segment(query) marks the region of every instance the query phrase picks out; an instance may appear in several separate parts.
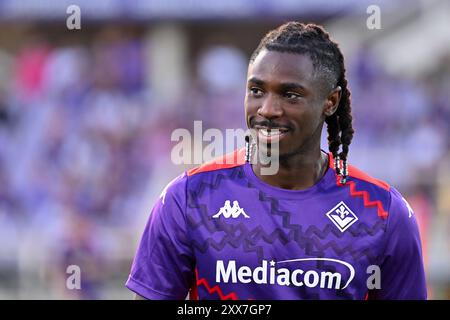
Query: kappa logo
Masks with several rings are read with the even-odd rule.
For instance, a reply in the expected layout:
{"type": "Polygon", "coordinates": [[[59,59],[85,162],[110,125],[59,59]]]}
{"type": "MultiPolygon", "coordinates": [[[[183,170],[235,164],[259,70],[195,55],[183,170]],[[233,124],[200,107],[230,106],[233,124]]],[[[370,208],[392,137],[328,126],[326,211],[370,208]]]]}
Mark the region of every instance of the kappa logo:
{"type": "Polygon", "coordinates": [[[233,201],[233,206],[231,206],[230,201],[231,200],[226,200],[224,206],[220,208],[219,212],[212,216],[212,218],[218,218],[222,215],[226,218],[237,218],[241,215],[242,215],[246,218],[250,218],[245,212],[243,208],[240,207],[238,201],[233,201]]]}
{"type": "Polygon", "coordinates": [[[347,229],[358,220],[358,218],[348,207],[342,200],[341,202],[328,212],[326,214],[327,216],[340,231],[343,232],[347,229]]]}

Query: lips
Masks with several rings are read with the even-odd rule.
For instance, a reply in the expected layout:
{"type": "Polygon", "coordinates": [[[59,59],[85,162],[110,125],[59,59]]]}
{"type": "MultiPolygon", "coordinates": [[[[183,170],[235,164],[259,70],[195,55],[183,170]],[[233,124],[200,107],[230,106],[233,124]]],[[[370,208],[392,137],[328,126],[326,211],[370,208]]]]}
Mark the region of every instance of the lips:
{"type": "Polygon", "coordinates": [[[274,143],[272,142],[280,141],[289,133],[290,129],[291,128],[283,127],[269,127],[261,126],[257,125],[259,126],[254,126],[254,129],[257,130],[259,140],[265,142],[269,142],[274,143]]]}

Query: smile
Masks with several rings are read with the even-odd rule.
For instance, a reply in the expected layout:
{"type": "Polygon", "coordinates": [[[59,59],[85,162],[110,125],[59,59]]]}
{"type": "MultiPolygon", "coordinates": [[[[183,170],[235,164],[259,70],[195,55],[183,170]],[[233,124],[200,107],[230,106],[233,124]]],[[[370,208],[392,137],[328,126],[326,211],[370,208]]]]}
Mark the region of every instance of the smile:
{"type": "Polygon", "coordinates": [[[287,133],[291,130],[288,128],[282,127],[274,128],[270,128],[258,126],[255,126],[256,131],[257,129],[259,139],[263,141],[269,142],[273,142],[280,141],[283,137],[287,135],[287,133]]]}
{"type": "Polygon", "coordinates": [[[283,131],[279,129],[259,129],[258,131],[263,135],[267,137],[271,137],[271,136],[275,137],[276,136],[280,136],[287,132],[288,130],[283,131]]]}

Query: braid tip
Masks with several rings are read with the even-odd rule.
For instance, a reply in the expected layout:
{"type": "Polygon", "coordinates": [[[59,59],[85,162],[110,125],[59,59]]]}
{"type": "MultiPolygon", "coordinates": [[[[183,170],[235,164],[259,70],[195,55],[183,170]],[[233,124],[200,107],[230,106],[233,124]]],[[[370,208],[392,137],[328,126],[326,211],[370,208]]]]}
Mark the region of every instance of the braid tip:
{"type": "Polygon", "coordinates": [[[250,141],[250,137],[251,136],[247,135],[245,137],[245,162],[250,162],[251,154],[252,153],[250,141]]]}

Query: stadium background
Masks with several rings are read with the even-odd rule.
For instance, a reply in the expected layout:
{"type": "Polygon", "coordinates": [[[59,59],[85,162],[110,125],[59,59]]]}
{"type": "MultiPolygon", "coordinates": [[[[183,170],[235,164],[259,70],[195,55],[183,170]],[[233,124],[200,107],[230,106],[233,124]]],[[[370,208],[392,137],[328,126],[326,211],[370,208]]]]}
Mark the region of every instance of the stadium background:
{"type": "Polygon", "coordinates": [[[323,23],[344,51],[351,91],[356,134],[350,149],[350,161],[369,173],[394,185],[404,194],[414,208],[421,227],[430,298],[447,300],[450,296],[450,141],[450,3],[446,1],[302,1],[298,0],[230,1],[181,0],[87,1],[27,1],[0,0],[0,299],[128,299],[132,295],[124,286],[138,241],[152,205],[166,183],[190,166],[175,166],[170,159],[172,131],[177,128],[192,128],[194,120],[203,120],[203,128],[244,128],[243,102],[248,56],[268,30],[290,19],[323,23]],[[73,3],[81,8],[81,30],[67,30],[65,9],[73,3]],[[66,268],[73,263],[81,268],[81,290],[68,290],[66,268]],[[381,30],[369,30],[366,25],[368,5],[377,4],[381,10],[381,30]]]}

